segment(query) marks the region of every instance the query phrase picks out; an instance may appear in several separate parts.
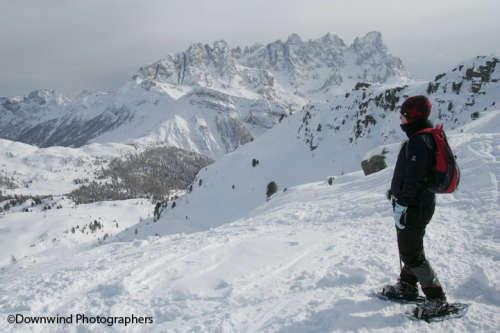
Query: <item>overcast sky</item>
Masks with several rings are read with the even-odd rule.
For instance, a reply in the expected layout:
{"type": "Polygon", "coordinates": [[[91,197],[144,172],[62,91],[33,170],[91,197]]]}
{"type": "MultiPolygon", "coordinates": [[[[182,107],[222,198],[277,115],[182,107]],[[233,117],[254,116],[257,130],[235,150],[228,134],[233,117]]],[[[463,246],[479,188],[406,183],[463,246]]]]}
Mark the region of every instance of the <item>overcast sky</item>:
{"type": "Polygon", "coordinates": [[[373,30],[382,31],[383,39],[392,54],[401,58],[413,77],[428,78],[448,69],[464,59],[479,55],[500,55],[500,0],[422,0],[418,1],[396,0],[178,0],[0,0],[0,96],[19,95],[40,88],[53,88],[67,94],[73,94],[83,89],[112,89],[121,86],[141,66],[159,59],[168,53],[183,50],[193,42],[211,42],[224,38],[232,45],[247,45],[256,42],[265,43],[285,38],[294,31],[305,39],[317,38],[328,32],[336,33],[349,45],[355,37],[373,30]]]}

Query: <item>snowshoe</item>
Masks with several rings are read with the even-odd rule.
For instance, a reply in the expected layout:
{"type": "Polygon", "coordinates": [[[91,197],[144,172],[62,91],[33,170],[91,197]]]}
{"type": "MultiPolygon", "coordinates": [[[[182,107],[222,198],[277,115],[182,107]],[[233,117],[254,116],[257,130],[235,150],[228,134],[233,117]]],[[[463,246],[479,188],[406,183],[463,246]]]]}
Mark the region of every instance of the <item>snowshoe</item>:
{"type": "Polygon", "coordinates": [[[372,293],[371,292],[371,296],[376,297],[381,300],[394,302],[402,304],[419,304],[425,302],[426,298],[423,296],[417,296],[417,298],[413,299],[395,298],[386,296],[382,291],[377,291],[372,293]]]}
{"type": "Polygon", "coordinates": [[[416,306],[411,312],[406,314],[412,319],[415,320],[423,320],[429,323],[432,322],[441,321],[454,318],[459,318],[463,316],[466,312],[468,308],[468,304],[458,303],[447,303],[446,300],[440,299],[430,299],[423,303],[416,306]]]}
{"type": "Polygon", "coordinates": [[[418,288],[414,285],[403,282],[400,281],[394,285],[387,285],[383,287],[382,291],[378,292],[376,296],[381,299],[393,301],[400,303],[421,303],[425,301],[425,297],[418,295],[418,288]]]}

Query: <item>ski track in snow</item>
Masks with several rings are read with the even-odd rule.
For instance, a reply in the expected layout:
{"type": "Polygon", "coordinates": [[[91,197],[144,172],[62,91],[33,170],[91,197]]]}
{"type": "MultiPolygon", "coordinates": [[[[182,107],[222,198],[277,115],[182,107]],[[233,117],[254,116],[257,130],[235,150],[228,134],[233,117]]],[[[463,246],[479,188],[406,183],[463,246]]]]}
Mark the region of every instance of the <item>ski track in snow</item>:
{"type": "Polygon", "coordinates": [[[103,331],[134,332],[194,331],[199,332],[314,332],[349,331],[418,332],[471,331],[500,332],[500,239],[498,190],[500,143],[500,133],[466,133],[449,136],[455,145],[462,172],[462,185],[454,195],[439,196],[435,214],[426,234],[426,253],[452,301],[472,303],[465,318],[437,323],[411,322],[402,315],[409,306],[389,303],[370,297],[370,292],[396,280],[399,267],[395,235],[390,206],[384,197],[393,170],[389,168],[366,177],[359,171],[336,178],[332,187],[323,181],[296,186],[276,195],[268,202],[255,209],[246,218],[208,230],[185,234],[175,234],[123,242],[116,240],[100,245],[83,245],[65,251],[63,255],[55,255],[49,251],[34,254],[0,269],[0,316],[4,318],[10,313],[43,314],[66,314],[83,312],[89,315],[153,315],[155,324],[106,327],[102,325],[10,325],[3,318],[0,323],[0,331],[71,332],[103,331]]]}

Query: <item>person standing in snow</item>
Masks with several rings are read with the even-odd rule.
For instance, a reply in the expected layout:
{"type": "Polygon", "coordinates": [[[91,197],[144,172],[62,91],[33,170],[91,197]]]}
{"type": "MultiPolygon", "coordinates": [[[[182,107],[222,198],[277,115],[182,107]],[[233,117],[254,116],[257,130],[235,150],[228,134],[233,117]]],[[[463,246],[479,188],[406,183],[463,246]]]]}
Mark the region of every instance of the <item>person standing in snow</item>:
{"type": "Polygon", "coordinates": [[[445,293],[435,273],[425,256],[423,242],[426,227],[433,215],[435,208],[435,194],[428,190],[428,184],[435,158],[434,151],[434,141],[431,135],[423,133],[414,135],[415,133],[425,128],[433,128],[432,124],[428,119],[431,109],[431,103],[426,96],[413,96],[405,100],[400,111],[401,128],[409,138],[402,145],[396,163],[390,189],[387,194],[392,203],[400,258],[403,264],[398,282],[394,285],[388,285],[383,288],[382,294],[390,298],[404,300],[415,300],[419,296],[417,282],[419,282],[426,297],[426,310],[431,311],[438,311],[447,304],[445,293]]]}

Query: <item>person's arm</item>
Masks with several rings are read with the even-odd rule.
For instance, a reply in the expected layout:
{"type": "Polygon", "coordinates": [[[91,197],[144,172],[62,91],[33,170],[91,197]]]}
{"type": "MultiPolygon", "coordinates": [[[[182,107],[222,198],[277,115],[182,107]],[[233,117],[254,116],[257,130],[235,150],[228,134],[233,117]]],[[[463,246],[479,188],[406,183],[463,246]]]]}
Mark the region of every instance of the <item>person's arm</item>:
{"type": "Polygon", "coordinates": [[[425,142],[424,143],[423,135],[418,135],[409,140],[407,148],[407,155],[405,169],[405,177],[402,191],[398,199],[398,203],[403,206],[418,205],[417,194],[424,190],[427,186],[427,178],[430,165],[429,165],[432,161],[431,153],[425,142]]]}

